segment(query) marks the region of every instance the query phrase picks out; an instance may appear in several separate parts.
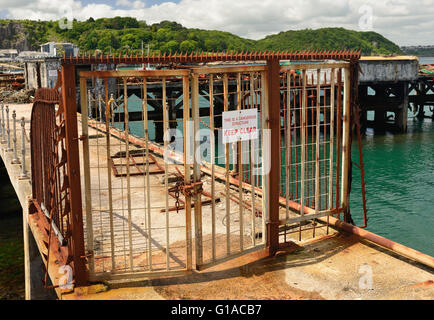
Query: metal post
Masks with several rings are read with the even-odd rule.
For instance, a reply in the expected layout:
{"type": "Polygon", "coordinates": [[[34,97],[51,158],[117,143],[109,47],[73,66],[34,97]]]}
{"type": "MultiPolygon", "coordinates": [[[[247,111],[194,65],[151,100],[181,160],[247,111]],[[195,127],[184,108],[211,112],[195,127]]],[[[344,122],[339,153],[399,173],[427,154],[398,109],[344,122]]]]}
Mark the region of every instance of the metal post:
{"type": "Polygon", "coordinates": [[[78,141],[77,118],[75,71],[75,66],[66,64],[62,66],[62,102],[65,112],[65,131],[67,160],[67,169],[69,181],[70,200],[71,206],[71,222],[70,220],[72,235],[72,253],[74,265],[74,278],[76,286],[82,286],[88,283],[85,261],[84,233],[83,226],[81,189],[80,174],[79,151],[78,141]]]}
{"type": "MultiPolygon", "coordinates": [[[[268,71],[268,95],[269,119],[268,128],[271,129],[271,145],[270,154],[277,155],[280,153],[280,68],[279,59],[272,59],[267,61],[268,71]]],[[[274,156],[270,158],[270,164],[269,183],[268,187],[269,191],[269,198],[268,203],[269,215],[267,223],[267,245],[270,255],[272,255],[278,250],[279,244],[279,185],[280,171],[279,156],[274,156]]]]}
{"type": "Polygon", "coordinates": [[[26,155],[25,140],[25,119],[23,116],[21,119],[21,124],[22,148],[21,150],[22,154],[22,169],[19,179],[27,179],[29,178],[27,174],[26,168],[25,153],[26,155]]]}
{"type": "Polygon", "coordinates": [[[2,137],[1,142],[2,144],[6,143],[5,136],[5,127],[4,110],[4,106],[2,102],[1,109],[1,129],[2,137]]]}
{"type": "Polygon", "coordinates": [[[20,164],[20,161],[17,155],[17,145],[16,126],[16,112],[14,109],[12,114],[13,122],[13,158],[11,163],[14,164],[20,164]]]}
{"type": "Polygon", "coordinates": [[[9,116],[9,108],[10,107],[6,106],[6,117],[7,135],[7,150],[5,151],[9,152],[13,150],[11,147],[10,134],[9,116]]]}

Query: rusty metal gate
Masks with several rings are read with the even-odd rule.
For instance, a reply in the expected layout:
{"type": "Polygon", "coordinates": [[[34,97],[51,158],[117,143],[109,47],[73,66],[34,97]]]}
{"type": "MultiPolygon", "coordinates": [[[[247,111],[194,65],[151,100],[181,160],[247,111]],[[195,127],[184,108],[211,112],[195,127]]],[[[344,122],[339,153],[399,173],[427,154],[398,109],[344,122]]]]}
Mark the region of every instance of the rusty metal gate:
{"type": "Polygon", "coordinates": [[[266,112],[266,65],[192,68],[191,79],[192,114],[194,122],[195,152],[194,167],[195,180],[199,181],[201,170],[210,175],[200,180],[209,187],[211,201],[208,206],[203,205],[203,194],[196,194],[194,219],[195,223],[195,251],[197,268],[202,269],[246,253],[265,248],[267,211],[262,186],[268,173],[264,158],[268,144],[263,142],[268,139],[268,131],[263,129],[257,139],[227,143],[222,142],[222,117],[224,112],[237,110],[239,111],[251,109],[259,115],[258,128],[265,128],[266,112]],[[201,115],[203,109],[210,111],[201,115]],[[206,152],[209,156],[203,156],[206,152]]]}
{"type": "Polygon", "coordinates": [[[181,132],[189,132],[189,108],[183,108],[184,116],[179,119],[168,116],[175,106],[189,105],[189,72],[184,70],[163,70],[159,71],[92,71],[80,73],[80,90],[81,94],[84,184],[82,188],[86,215],[86,238],[87,250],[92,253],[88,259],[90,280],[149,275],[174,274],[191,269],[192,262],[191,225],[191,196],[186,195],[183,201],[186,210],[181,212],[180,207],[179,190],[174,190],[173,182],[178,186],[192,192],[189,177],[189,166],[181,154],[170,152],[162,159],[160,151],[169,151],[170,140],[165,137],[163,146],[159,147],[155,142],[155,135],[149,126],[148,116],[160,111],[163,119],[154,118],[155,126],[163,126],[164,132],[168,132],[170,126],[176,126],[179,121],[181,136],[177,136],[176,143],[182,145],[187,137],[181,132]],[[117,87],[109,87],[110,78],[117,78],[117,87]],[[179,89],[178,97],[173,97],[172,91],[175,86],[179,89]],[[172,211],[173,206],[178,212],[172,211]]]}
{"type": "Polygon", "coordinates": [[[281,92],[282,96],[281,105],[282,118],[281,129],[281,152],[279,156],[280,169],[280,205],[285,209],[280,211],[280,244],[289,241],[300,241],[321,234],[328,233],[329,215],[340,215],[347,205],[348,171],[349,165],[350,91],[350,66],[348,62],[339,63],[294,64],[281,67],[281,92]],[[320,230],[324,226],[326,230],[320,230]]]}
{"type": "Polygon", "coordinates": [[[245,67],[209,67],[186,70],[126,71],[85,71],[80,73],[81,111],[84,180],[82,185],[86,222],[85,231],[89,263],[90,279],[112,279],[118,277],[170,274],[191,270],[193,257],[197,270],[253,250],[265,248],[266,209],[262,187],[267,172],[263,162],[263,141],[268,138],[265,130],[257,140],[221,144],[221,124],[223,112],[233,110],[256,109],[263,124],[266,118],[265,66],[245,67]],[[192,240],[192,210],[194,206],[194,244],[192,240]],[[110,87],[109,78],[117,78],[117,87],[110,87]],[[161,126],[163,137],[159,135],[161,126]]]}

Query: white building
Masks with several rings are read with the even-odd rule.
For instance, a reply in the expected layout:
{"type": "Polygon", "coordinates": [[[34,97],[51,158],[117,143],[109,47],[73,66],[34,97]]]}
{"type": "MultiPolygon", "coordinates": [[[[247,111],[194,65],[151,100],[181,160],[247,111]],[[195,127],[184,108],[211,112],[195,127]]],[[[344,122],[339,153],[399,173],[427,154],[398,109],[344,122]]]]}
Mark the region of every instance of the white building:
{"type": "Polygon", "coordinates": [[[79,52],[79,51],[78,47],[74,44],[70,43],[64,43],[48,42],[46,43],[41,45],[41,52],[46,53],[47,53],[51,56],[63,56],[64,54],[69,57],[70,56],[77,56],[79,52]]]}
{"type": "Polygon", "coordinates": [[[18,55],[18,51],[15,49],[0,49],[0,61],[13,61],[18,55]]]}

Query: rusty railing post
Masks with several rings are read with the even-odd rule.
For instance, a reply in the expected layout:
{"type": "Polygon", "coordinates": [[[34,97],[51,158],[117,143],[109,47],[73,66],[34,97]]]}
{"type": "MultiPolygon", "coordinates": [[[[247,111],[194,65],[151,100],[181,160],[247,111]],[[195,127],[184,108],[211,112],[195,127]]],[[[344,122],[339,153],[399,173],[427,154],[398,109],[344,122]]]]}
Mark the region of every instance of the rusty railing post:
{"type": "Polygon", "coordinates": [[[84,232],[83,231],[82,206],[81,191],[79,153],[77,123],[76,88],[75,66],[71,64],[62,64],[62,101],[64,109],[65,120],[67,163],[67,167],[70,189],[70,199],[72,242],[71,246],[74,266],[74,277],[76,286],[82,286],[87,284],[87,275],[85,261],[84,232]]]}
{"type": "Polygon", "coordinates": [[[7,147],[6,151],[9,152],[13,150],[11,147],[10,127],[9,114],[9,107],[7,104],[6,109],[6,124],[7,130],[6,128],[7,134],[7,147]]]}
{"type": "Polygon", "coordinates": [[[21,126],[22,146],[21,150],[22,154],[22,169],[21,173],[19,177],[20,180],[28,179],[29,178],[27,174],[26,165],[26,161],[25,157],[26,153],[25,142],[26,138],[25,133],[25,119],[23,116],[21,119],[21,126]]]}
{"type": "Polygon", "coordinates": [[[17,144],[16,125],[16,112],[14,109],[12,113],[13,125],[13,158],[11,163],[14,164],[20,164],[20,161],[17,155],[17,144]]]}
{"type": "Polygon", "coordinates": [[[269,118],[268,129],[271,129],[270,155],[274,155],[269,158],[271,163],[270,162],[269,182],[268,186],[269,192],[269,199],[268,203],[269,215],[267,223],[267,246],[269,250],[269,254],[272,255],[278,250],[279,242],[279,188],[280,166],[279,162],[280,142],[280,62],[278,58],[273,57],[272,59],[267,60],[268,72],[268,96],[269,118]]]}
{"type": "Polygon", "coordinates": [[[2,144],[6,143],[5,136],[5,126],[4,109],[4,105],[2,102],[1,107],[1,133],[2,137],[1,142],[2,144]]]}

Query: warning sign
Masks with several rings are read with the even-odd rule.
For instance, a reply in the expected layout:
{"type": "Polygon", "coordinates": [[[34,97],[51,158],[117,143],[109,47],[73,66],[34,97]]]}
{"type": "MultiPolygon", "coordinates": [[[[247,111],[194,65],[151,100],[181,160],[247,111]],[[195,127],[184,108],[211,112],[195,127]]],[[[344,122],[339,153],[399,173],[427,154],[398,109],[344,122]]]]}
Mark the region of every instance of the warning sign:
{"type": "Polygon", "coordinates": [[[258,138],[258,112],[256,108],[254,109],[239,110],[223,112],[222,116],[223,120],[223,143],[228,143],[240,141],[251,140],[258,138]]]}

